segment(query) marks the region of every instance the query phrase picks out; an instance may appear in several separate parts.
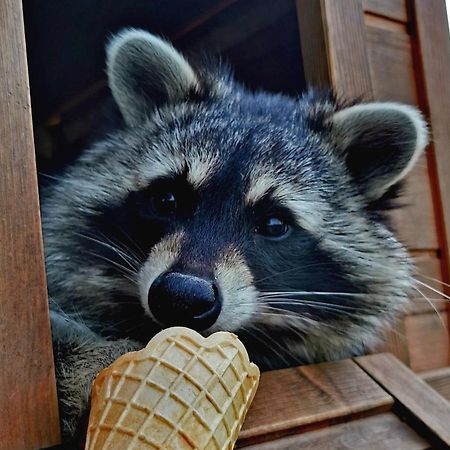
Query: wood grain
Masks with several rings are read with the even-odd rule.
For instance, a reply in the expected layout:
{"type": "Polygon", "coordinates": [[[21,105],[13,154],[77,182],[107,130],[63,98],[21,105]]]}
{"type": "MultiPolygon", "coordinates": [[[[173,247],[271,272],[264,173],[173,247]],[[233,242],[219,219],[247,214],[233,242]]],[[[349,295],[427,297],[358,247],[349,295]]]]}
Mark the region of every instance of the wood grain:
{"type": "Polygon", "coordinates": [[[449,401],[449,408],[450,406],[450,367],[444,367],[446,368],[437,369],[432,371],[428,371],[420,374],[421,378],[425,381],[442,396],[449,401]]]}
{"type": "Polygon", "coordinates": [[[332,84],[337,93],[345,98],[354,99],[358,98],[369,100],[373,98],[373,90],[370,73],[366,43],[366,33],[363,14],[362,4],[360,0],[321,0],[322,11],[330,72],[332,84]]]}
{"type": "Polygon", "coordinates": [[[405,26],[394,23],[386,19],[365,15],[367,50],[375,99],[382,101],[398,101],[414,105],[418,104],[410,36],[408,34],[405,26]]]}
{"type": "Polygon", "coordinates": [[[0,245],[0,359],[2,366],[0,377],[0,448],[6,450],[30,450],[57,444],[59,440],[59,425],[49,323],[37,187],[25,45],[21,2],[13,0],[3,0],[0,4],[0,245]]]}
{"type": "Polygon", "coordinates": [[[412,250],[437,250],[439,246],[432,194],[426,157],[422,156],[418,161],[405,182],[403,194],[399,200],[401,207],[392,211],[390,215],[392,219],[394,227],[398,232],[400,240],[404,243],[412,250]]]}
{"type": "Polygon", "coordinates": [[[405,364],[409,366],[410,364],[409,344],[405,324],[405,317],[400,317],[392,326],[391,328],[382,339],[381,343],[375,347],[372,353],[388,352],[394,355],[405,364]]]}
{"type": "Polygon", "coordinates": [[[417,58],[423,73],[423,86],[424,94],[421,99],[428,107],[432,126],[433,148],[431,169],[433,177],[435,190],[435,204],[439,218],[438,225],[445,266],[444,281],[450,282],[450,253],[449,249],[450,241],[450,154],[449,150],[450,144],[450,91],[449,87],[450,79],[450,43],[445,0],[414,0],[415,25],[417,33],[417,58]]]}
{"type": "Polygon", "coordinates": [[[442,283],[442,273],[441,260],[438,256],[438,251],[410,251],[416,268],[415,273],[415,278],[420,281],[429,285],[430,289],[420,285],[416,286],[429,301],[425,299],[417,292],[417,297],[413,297],[407,311],[410,314],[419,314],[433,312],[435,308],[439,311],[445,311],[448,302],[442,296],[435,292],[431,288],[435,289],[440,292],[444,292],[444,287],[442,283]],[[433,306],[428,303],[431,302],[433,306]]]}
{"type": "Polygon", "coordinates": [[[445,311],[439,312],[439,316],[435,311],[429,313],[412,315],[406,317],[405,321],[406,335],[408,340],[410,364],[411,369],[418,372],[444,367],[449,365],[448,319],[445,311]]]}
{"type": "Polygon", "coordinates": [[[303,67],[306,81],[309,86],[317,88],[330,88],[330,78],[327,51],[324,33],[324,25],[322,15],[322,7],[320,1],[296,0],[302,58],[303,67]]]}
{"type": "Polygon", "coordinates": [[[322,429],[288,437],[265,443],[245,447],[249,450],[307,450],[332,449],[359,450],[363,449],[380,450],[392,449],[399,450],[416,450],[429,449],[430,445],[409,426],[403,422],[395,415],[391,413],[385,413],[370,417],[356,420],[343,424],[336,425],[322,429]]]}
{"type": "Polygon", "coordinates": [[[399,361],[392,355],[386,353],[355,358],[355,362],[359,365],[385,389],[408,411],[444,442],[445,444],[450,445],[450,410],[449,403],[424,381],[417,376],[408,368],[399,361]]]}
{"type": "Polygon", "coordinates": [[[347,419],[371,414],[375,411],[384,411],[389,410],[393,403],[392,398],[388,395],[366,374],[352,360],[344,360],[339,362],[314,365],[263,373],[261,377],[260,386],[240,434],[240,441],[242,445],[268,439],[305,428],[312,425],[326,424],[332,421],[343,421],[347,419]]]}
{"type": "Polygon", "coordinates": [[[366,11],[398,21],[405,22],[408,20],[406,4],[406,0],[363,0],[363,9],[366,11]]]}

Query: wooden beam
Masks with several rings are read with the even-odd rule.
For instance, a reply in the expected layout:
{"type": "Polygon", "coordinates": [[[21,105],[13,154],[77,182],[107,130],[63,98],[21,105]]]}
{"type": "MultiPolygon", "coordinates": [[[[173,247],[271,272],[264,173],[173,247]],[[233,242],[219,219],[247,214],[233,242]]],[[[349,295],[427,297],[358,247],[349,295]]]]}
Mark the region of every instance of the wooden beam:
{"type": "Polygon", "coordinates": [[[31,450],[59,443],[59,425],[47,299],[38,198],[29,91],[24,29],[21,2],[16,0],[2,0],[0,6],[0,261],[0,450],[31,450]]]}
{"type": "Polygon", "coordinates": [[[373,96],[373,91],[369,67],[369,63],[366,42],[366,34],[362,4],[361,0],[321,0],[332,85],[338,94],[348,98],[361,98],[367,100],[371,100],[373,96]]]}
{"type": "Polygon", "coordinates": [[[283,450],[306,449],[312,450],[325,449],[341,449],[352,450],[368,449],[422,450],[429,449],[430,445],[409,426],[392,413],[384,413],[378,415],[332,426],[304,433],[246,447],[247,450],[283,450]]]}
{"type": "Polygon", "coordinates": [[[450,402],[450,367],[446,367],[444,368],[436,369],[421,373],[420,377],[437,391],[441,395],[445,398],[450,402]]]}
{"type": "Polygon", "coordinates": [[[303,67],[306,81],[309,87],[320,88],[329,88],[331,84],[330,78],[329,67],[324,31],[324,24],[322,18],[322,7],[320,1],[300,0],[296,0],[297,18],[299,26],[300,41],[303,67]]]}
{"type": "MultiPolygon", "coordinates": [[[[423,77],[421,81],[422,94],[421,107],[427,108],[432,128],[432,147],[429,160],[434,187],[436,215],[438,219],[438,227],[439,237],[443,251],[443,276],[445,282],[450,283],[450,157],[450,58],[450,43],[445,0],[413,0],[413,9],[416,33],[416,58],[423,77]]],[[[450,321],[450,303],[448,309],[450,321]]],[[[450,293],[448,287],[445,292],[450,293]]]]}
{"type": "Polygon", "coordinates": [[[324,426],[335,423],[366,416],[390,410],[394,400],[351,360],[343,360],[336,362],[318,364],[262,373],[257,393],[239,435],[239,445],[244,446],[286,435],[324,426]]]}
{"type": "Polygon", "coordinates": [[[354,358],[354,361],[363,369],[389,393],[403,408],[410,413],[422,424],[426,427],[443,442],[450,447],[450,410],[449,403],[438,393],[392,355],[387,353],[354,358]]]}

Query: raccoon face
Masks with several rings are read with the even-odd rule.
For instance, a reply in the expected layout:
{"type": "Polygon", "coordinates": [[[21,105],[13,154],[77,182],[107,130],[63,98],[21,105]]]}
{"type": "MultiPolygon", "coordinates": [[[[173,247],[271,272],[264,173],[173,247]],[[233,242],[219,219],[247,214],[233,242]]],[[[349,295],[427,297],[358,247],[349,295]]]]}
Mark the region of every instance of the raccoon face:
{"type": "Polygon", "coordinates": [[[108,48],[108,73],[110,88],[128,126],[87,151],[43,196],[43,220],[50,296],[68,313],[73,312],[105,334],[148,340],[157,329],[173,325],[186,325],[207,334],[219,330],[235,331],[245,342],[252,357],[265,368],[332,359],[358,354],[374,343],[404,305],[412,283],[410,261],[405,250],[385,225],[380,205],[389,198],[427,145],[425,122],[413,107],[389,103],[373,103],[341,107],[331,96],[309,92],[299,99],[263,93],[250,93],[221,68],[193,68],[170,44],[146,32],[130,29],[114,38],[108,48]]]}

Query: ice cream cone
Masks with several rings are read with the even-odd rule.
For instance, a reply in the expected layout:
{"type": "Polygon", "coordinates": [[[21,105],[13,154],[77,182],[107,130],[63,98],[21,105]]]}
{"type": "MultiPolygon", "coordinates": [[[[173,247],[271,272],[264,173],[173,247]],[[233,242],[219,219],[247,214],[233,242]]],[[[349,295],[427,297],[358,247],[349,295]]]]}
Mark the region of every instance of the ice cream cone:
{"type": "Polygon", "coordinates": [[[97,376],[93,386],[92,407],[89,422],[86,450],[206,449],[232,449],[257,388],[259,380],[259,368],[249,361],[245,348],[235,335],[225,332],[216,333],[206,338],[191,329],[174,327],[162,331],[150,341],[145,349],[124,355],[97,376]]]}

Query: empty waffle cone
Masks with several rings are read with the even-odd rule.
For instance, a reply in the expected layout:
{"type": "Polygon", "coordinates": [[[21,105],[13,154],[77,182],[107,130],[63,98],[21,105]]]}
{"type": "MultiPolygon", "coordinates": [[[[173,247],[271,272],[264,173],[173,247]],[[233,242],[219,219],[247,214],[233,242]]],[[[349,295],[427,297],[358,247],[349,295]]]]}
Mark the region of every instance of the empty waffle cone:
{"type": "Polygon", "coordinates": [[[87,437],[86,450],[206,449],[232,449],[257,388],[259,380],[259,368],[250,362],[245,348],[235,335],[227,332],[219,332],[205,338],[193,330],[181,327],[174,327],[162,331],[151,340],[144,350],[125,354],[98,375],[93,385],[92,404],[87,437]]]}

